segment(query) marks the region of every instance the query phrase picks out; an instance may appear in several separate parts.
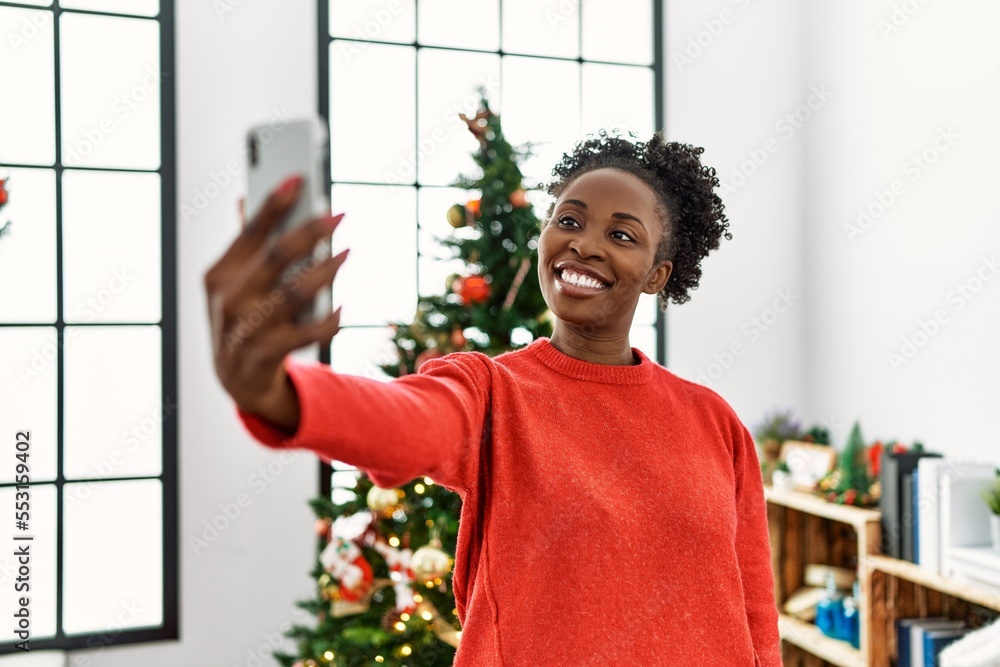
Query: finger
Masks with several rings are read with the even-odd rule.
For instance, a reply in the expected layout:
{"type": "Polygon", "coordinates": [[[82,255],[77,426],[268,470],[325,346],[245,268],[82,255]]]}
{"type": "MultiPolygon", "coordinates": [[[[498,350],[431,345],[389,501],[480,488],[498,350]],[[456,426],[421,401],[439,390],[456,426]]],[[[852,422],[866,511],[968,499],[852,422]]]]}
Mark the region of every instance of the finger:
{"type": "Polygon", "coordinates": [[[297,325],[289,323],[273,333],[277,338],[276,347],[286,354],[319,341],[321,345],[329,346],[336,335],[340,330],[340,326],[342,306],[339,306],[332,314],[319,321],[304,325],[297,325]]]}
{"type": "Polygon", "coordinates": [[[319,291],[334,281],[337,273],[349,254],[350,249],[346,249],[335,256],[326,258],[321,261],[308,265],[290,284],[277,288],[288,298],[276,309],[281,311],[279,317],[295,313],[306,304],[311,304],[319,291]]]}
{"type": "Polygon", "coordinates": [[[289,264],[311,256],[318,241],[330,236],[344,217],[344,212],[334,216],[326,216],[317,218],[279,237],[260,257],[249,274],[246,287],[249,292],[261,291],[282,286],[278,284],[289,264]]]}
{"type": "Polygon", "coordinates": [[[291,208],[298,198],[301,191],[304,179],[301,175],[292,175],[270,193],[262,206],[245,228],[243,236],[247,238],[252,246],[257,247],[262,245],[270,233],[280,222],[291,208]]]}

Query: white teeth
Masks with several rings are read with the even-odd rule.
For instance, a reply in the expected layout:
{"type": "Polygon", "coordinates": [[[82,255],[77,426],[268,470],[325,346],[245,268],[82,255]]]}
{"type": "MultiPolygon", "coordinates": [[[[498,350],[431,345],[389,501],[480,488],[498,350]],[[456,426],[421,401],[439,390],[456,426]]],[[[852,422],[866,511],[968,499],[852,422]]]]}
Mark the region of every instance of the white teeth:
{"type": "Polygon", "coordinates": [[[561,274],[563,279],[565,281],[575,285],[589,287],[589,288],[600,289],[604,287],[604,284],[590,277],[579,274],[567,269],[563,269],[561,274]]]}

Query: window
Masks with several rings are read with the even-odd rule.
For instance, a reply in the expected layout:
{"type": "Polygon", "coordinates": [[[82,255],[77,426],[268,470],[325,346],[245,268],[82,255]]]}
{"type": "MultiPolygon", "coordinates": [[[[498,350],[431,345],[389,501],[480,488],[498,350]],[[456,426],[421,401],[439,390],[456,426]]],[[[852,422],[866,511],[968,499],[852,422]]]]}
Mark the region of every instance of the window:
{"type": "Polygon", "coordinates": [[[0,67],[4,97],[0,112],[0,178],[9,178],[10,202],[1,215],[12,222],[10,233],[0,239],[0,451],[0,506],[6,518],[0,529],[0,616],[0,653],[12,652],[19,638],[11,621],[20,603],[11,593],[20,570],[12,545],[30,545],[30,649],[72,649],[177,638],[177,352],[176,331],[173,1],[165,0],[0,0],[0,67]],[[18,531],[11,514],[15,504],[15,445],[27,441],[30,503],[28,526],[18,531]]]}
{"type": "MultiPolygon", "coordinates": [[[[461,270],[461,262],[445,261],[433,236],[448,236],[447,207],[468,200],[468,193],[446,186],[460,173],[473,173],[476,142],[457,113],[474,114],[479,102],[476,86],[486,85],[492,109],[502,117],[505,136],[513,145],[542,141],[521,167],[528,185],[549,182],[552,166],[582,137],[601,128],[632,130],[644,141],[663,125],[662,76],[662,3],[651,0],[484,0],[470,3],[459,0],[319,0],[319,113],[330,121],[331,201],[334,212],[349,211],[349,218],[334,234],[334,253],[351,246],[351,259],[338,274],[334,300],[344,306],[341,331],[320,357],[337,371],[384,379],[378,364],[395,359],[388,320],[411,321],[419,296],[444,292],[446,276],[461,270]]],[[[631,333],[632,345],[665,364],[665,322],[654,295],[642,296],[631,333]]],[[[542,192],[528,194],[540,217],[550,199],[542,192]]],[[[331,469],[323,465],[321,487],[328,492],[331,469]]]]}

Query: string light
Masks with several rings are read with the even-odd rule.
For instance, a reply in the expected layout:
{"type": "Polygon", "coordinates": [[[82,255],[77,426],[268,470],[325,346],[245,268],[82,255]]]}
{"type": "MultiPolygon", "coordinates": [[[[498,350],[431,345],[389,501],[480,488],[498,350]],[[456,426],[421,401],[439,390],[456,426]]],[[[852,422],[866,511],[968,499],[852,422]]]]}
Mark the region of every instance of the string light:
{"type": "Polygon", "coordinates": [[[392,535],[388,540],[389,544],[393,547],[395,548],[399,546],[400,545],[400,541],[398,537],[396,535],[392,535]]]}
{"type": "Polygon", "coordinates": [[[425,492],[426,488],[423,484],[419,483],[415,485],[414,489],[416,493],[421,494],[425,492]]]}
{"type": "Polygon", "coordinates": [[[324,659],[328,661],[332,661],[334,659],[335,655],[332,651],[327,650],[324,654],[324,659]]]}

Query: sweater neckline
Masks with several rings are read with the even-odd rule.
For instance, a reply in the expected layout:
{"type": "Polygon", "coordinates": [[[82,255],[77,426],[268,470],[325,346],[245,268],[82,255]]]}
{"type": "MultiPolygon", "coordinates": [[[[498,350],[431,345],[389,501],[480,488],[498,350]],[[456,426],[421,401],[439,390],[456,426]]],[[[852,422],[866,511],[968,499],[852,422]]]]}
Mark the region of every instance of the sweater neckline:
{"type": "Polygon", "coordinates": [[[652,376],[653,363],[639,348],[631,347],[634,357],[639,359],[640,363],[629,365],[614,365],[597,363],[581,360],[566,354],[553,345],[549,337],[540,337],[531,343],[528,347],[544,365],[564,375],[577,379],[622,385],[647,383],[652,376]]]}

